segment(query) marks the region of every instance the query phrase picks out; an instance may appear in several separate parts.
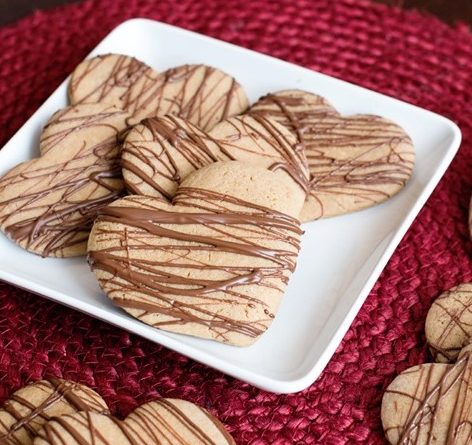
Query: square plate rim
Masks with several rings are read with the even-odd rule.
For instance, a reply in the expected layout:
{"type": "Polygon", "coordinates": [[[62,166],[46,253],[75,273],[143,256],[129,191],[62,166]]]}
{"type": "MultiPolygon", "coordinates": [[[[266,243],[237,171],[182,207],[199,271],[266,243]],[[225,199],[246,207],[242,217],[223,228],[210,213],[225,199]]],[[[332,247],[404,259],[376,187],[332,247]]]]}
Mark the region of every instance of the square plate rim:
{"type": "MultiPolygon", "coordinates": [[[[428,116],[449,131],[452,138],[442,157],[440,164],[423,188],[420,195],[402,220],[373,270],[334,333],[315,362],[308,371],[302,372],[295,378],[283,379],[261,374],[233,364],[208,352],[180,342],[177,334],[168,334],[144,324],[130,328],[124,323],[129,316],[123,317],[83,301],[79,302],[66,294],[47,287],[10,272],[0,269],[0,280],[4,281],[118,327],[183,354],[197,361],[262,389],[277,393],[291,393],[303,390],[314,382],[323,370],[339,345],[381,273],[407,231],[444,174],[459,148],[462,137],[459,127],[451,120],[441,115],[401,100],[319,72],[243,47],[189,30],[147,18],[131,18],[120,23],[107,34],[85,58],[88,58],[100,53],[99,47],[115,34],[125,28],[145,23],[194,39],[198,39],[216,44],[244,54],[250,53],[255,56],[305,72],[323,77],[384,99],[395,102],[428,116]],[[152,338],[151,333],[158,334],[159,339],[152,338]]],[[[6,143],[0,151],[0,162],[9,155],[10,149],[4,151],[29,122],[46,107],[53,96],[66,86],[70,78],[69,74],[6,143]]]]}

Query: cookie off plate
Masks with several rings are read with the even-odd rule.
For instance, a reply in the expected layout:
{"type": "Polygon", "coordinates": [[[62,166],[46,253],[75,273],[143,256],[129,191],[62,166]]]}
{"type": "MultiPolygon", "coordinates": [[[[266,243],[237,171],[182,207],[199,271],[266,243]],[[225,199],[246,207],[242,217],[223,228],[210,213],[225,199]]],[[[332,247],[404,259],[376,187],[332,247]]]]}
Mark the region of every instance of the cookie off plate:
{"type": "MultiPolygon", "coordinates": [[[[304,234],[297,269],[292,277],[280,309],[270,328],[252,347],[240,348],[182,335],[167,333],[148,326],[133,318],[117,307],[101,292],[94,276],[83,257],[68,259],[43,258],[27,252],[0,234],[0,279],[96,317],[172,349],[263,389],[280,393],[296,392],[309,386],[323,370],[398,244],[449,165],[460,145],[461,135],[457,126],[448,119],[420,108],[325,75],[261,54],[201,35],[147,19],[134,19],[123,23],[110,33],[91,54],[121,53],[136,57],[160,71],[185,63],[199,63],[215,66],[234,76],[243,86],[252,102],[268,92],[286,89],[300,89],[324,96],[343,114],[365,113],[383,116],[401,125],[414,140],[417,158],[412,178],[403,190],[391,199],[375,207],[354,213],[304,224],[304,234]],[[151,41],[153,45],[141,45],[151,41]]],[[[18,163],[38,155],[39,132],[50,116],[58,109],[67,105],[67,78],[0,152],[0,176],[18,163]]]]}

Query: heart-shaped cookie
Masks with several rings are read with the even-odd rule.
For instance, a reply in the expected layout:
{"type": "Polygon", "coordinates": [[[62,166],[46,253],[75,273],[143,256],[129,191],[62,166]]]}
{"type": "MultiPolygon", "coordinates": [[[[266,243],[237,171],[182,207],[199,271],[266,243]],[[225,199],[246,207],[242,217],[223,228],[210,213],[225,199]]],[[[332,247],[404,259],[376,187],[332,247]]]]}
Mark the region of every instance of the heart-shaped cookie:
{"type": "Polygon", "coordinates": [[[34,445],[173,445],[235,445],[234,441],[219,420],[204,409],[187,401],[176,399],[159,399],[140,406],[123,421],[109,416],[92,412],[81,412],[55,418],[46,424],[34,440],[34,445]]]}
{"type": "Polygon", "coordinates": [[[414,148],[410,138],[403,129],[396,124],[380,116],[364,115],[342,116],[322,97],[306,92],[287,90],[268,95],[252,106],[248,113],[273,118],[288,127],[297,137],[304,147],[311,176],[307,201],[301,214],[301,221],[308,221],[320,218],[338,215],[366,208],[382,202],[394,195],[405,185],[412,173],[414,162],[414,148]]]}
{"type": "Polygon", "coordinates": [[[124,142],[122,156],[123,176],[128,189],[133,193],[161,197],[171,200],[178,186],[191,172],[217,161],[238,160],[261,165],[283,176],[289,175],[298,186],[298,197],[305,200],[309,175],[306,159],[302,150],[297,149],[295,136],[286,128],[274,121],[257,116],[244,115],[231,118],[220,123],[207,133],[183,119],[174,116],[146,119],[140,124],[131,129],[124,142]]]}
{"type": "Polygon", "coordinates": [[[447,445],[451,444],[458,445],[470,444],[472,435],[472,412],[470,408],[472,403],[472,358],[471,347],[463,349],[457,362],[453,365],[432,363],[415,366],[404,371],[388,386],[382,400],[381,417],[385,433],[391,444],[396,445],[447,445]]]}
{"type": "Polygon", "coordinates": [[[216,340],[237,345],[250,345],[268,328],[277,310],[290,276],[296,265],[301,233],[299,222],[294,218],[300,210],[304,200],[293,199],[298,187],[287,177],[281,177],[261,167],[234,161],[213,163],[193,173],[181,184],[172,204],[162,199],[136,195],[129,196],[115,202],[102,210],[94,224],[89,241],[89,261],[102,289],[114,303],[144,322],[162,329],[216,340]]]}
{"type": "Polygon", "coordinates": [[[433,303],[427,315],[425,326],[425,330],[426,338],[434,357],[435,361],[444,363],[455,361],[461,349],[472,341],[472,283],[464,283],[449,290],[440,295],[433,303]]]}
{"type": "Polygon", "coordinates": [[[27,250],[45,256],[67,257],[84,254],[90,229],[97,210],[119,197],[124,190],[119,162],[120,144],[128,113],[106,104],[87,104],[68,107],[55,113],[45,127],[40,140],[41,157],[19,164],[0,178],[0,229],[11,239],[27,250]]]}
{"type": "Polygon", "coordinates": [[[107,405],[99,395],[91,389],[78,383],[57,379],[49,379],[36,382],[28,385],[15,392],[0,410],[0,444],[5,445],[31,445],[35,436],[40,428],[53,417],[85,410],[100,413],[108,413],[107,405]]]}
{"type": "Polygon", "coordinates": [[[143,63],[129,56],[110,54],[85,60],[73,71],[69,87],[69,97],[72,104],[88,102],[106,102],[117,106],[132,113],[135,123],[146,117],[175,114],[187,119],[203,129],[209,129],[225,118],[244,112],[248,106],[248,101],[243,89],[234,78],[215,68],[203,65],[184,65],[172,68],[159,74],[143,63]]]}

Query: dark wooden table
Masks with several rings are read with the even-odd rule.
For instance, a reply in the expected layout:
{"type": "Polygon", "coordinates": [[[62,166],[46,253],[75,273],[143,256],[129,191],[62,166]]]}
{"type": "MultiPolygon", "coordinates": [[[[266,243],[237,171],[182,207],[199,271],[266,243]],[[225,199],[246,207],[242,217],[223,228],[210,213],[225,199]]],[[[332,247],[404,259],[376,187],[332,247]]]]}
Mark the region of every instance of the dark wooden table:
{"type": "MultiPolygon", "coordinates": [[[[385,4],[402,6],[406,8],[415,8],[433,13],[448,23],[453,23],[459,20],[466,22],[472,25],[472,0],[374,0],[385,4]]],[[[14,21],[30,13],[36,9],[45,9],[64,4],[75,2],[78,0],[0,0],[0,26],[14,21]]]]}

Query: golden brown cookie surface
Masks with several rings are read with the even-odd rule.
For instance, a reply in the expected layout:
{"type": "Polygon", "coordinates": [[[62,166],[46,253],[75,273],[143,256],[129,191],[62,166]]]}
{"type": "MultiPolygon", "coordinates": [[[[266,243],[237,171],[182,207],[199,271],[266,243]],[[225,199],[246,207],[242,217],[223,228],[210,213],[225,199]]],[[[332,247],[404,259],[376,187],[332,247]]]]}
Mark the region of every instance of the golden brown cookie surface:
{"type": "Polygon", "coordinates": [[[250,108],[249,112],[276,119],[291,129],[305,149],[311,176],[307,200],[301,215],[302,222],[356,211],[382,202],[397,193],[405,184],[412,173],[414,162],[414,148],[411,140],[402,128],[389,120],[376,116],[367,115],[341,116],[323,97],[302,91],[290,90],[270,94],[262,98],[250,108]]]}
{"type": "Polygon", "coordinates": [[[286,185],[281,178],[264,168],[236,162],[214,163],[194,173],[181,185],[172,204],[160,199],[142,196],[129,196],[103,209],[93,228],[88,247],[90,264],[102,288],[113,302],[144,322],[162,329],[216,340],[237,345],[250,345],[267,329],[276,313],[289,278],[296,265],[301,232],[298,220],[288,214],[297,215],[303,204],[303,198],[297,202],[293,197],[293,183],[287,179],[286,185]]]}
{"type": "Polygon", "coordinates": [[[436,362],[446,363],[455,361],[461,349],[470,343],[472,338],[472,283],[464,283],[449,290],[438,297],[433,303],[427,315],[425,326],[425,335],[436,362]]]}
{"type": "Polygon", "coordinates": [[[309,176],[306,160],[303,151],[297,149],[295,136],[283,126],[274,121],[257,116],[243,115],[226,120],[218,124],[208,134],[186,120],[172,116],[145,120],[130,131],[123,145],[122,165],[124,178],[128,188],[132,193],[162,197],[171,200],[178,186],[190,173],[216,161],[236,160],[261,165],[282,175],[289,175],[298,186],[298,194],[305,199],[309,176]]]}
{"type": "Polygon", "coordinates": [[[70,414],[83,410],[94,411],[98,413],[107,413],[108,409],[102,398],[95,392],[86,386],[73,382],[57,379],[49,379],[36,382],[26,386],[15,392],[5,403],[0,412],[0,443],[4,445],[25,445],[32,444],[35,436],[39,429],[51,418],[65,414],[70,414]]]}
{"type": "Polygon", "coordinates": [[[55,113],[44,128],[40,142],[41,156],[16,166],[0,178],[0,229],[11,239],[27,250],[45,256],[67,257],[84,254],[92,221],[98,209],[111,202],[121,195],[124,189],[119,163],[120,138],[126,126],[127,113],[113,106],[102,104],[85,104],[68,107],[55,113]]]}
{"type": "Polygon", "coordinates": [[[140,406],[123,421],[116,419],[112,417],[91,412],[83,412],[62,416],[52,420],[46,424],[34,441],[35,445],[143,445],[235,445],[234,441],[218,420],[204,409],[189,402],[177,399],[159,399],[140,406]]]}
{"type": "Polygon", "coordinates": [[[159,74],[145,64],[127,56],[112,54],[85,60],[73,72],[69,88],[70,103],[99,102],[110,103],[130,112],[133,116],[132,121],[136,123],[147,117],[174,114],[186,119],[203,129],[209,129],[225,118],[241,113],[248,107],[247,98],[242,88],[235,79],[218,69],[203,65],[184,65],[172,68],[159,74]]]}

